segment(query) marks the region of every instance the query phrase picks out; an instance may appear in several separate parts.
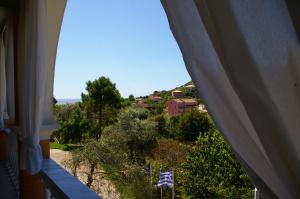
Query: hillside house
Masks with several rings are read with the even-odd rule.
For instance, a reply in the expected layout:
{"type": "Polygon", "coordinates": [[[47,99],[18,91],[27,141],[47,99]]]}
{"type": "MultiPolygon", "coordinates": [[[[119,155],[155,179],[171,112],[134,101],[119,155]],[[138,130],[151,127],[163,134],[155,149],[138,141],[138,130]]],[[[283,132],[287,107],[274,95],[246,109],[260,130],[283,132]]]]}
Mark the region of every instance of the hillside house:
{"type": "Polygon", "coordinates": [[[197,108],[197,101],[194,99],[171,99],[168,103],[168,114],[171,116],[175,116],[179,115],[184,112],[188,112],[196,108],[197,108]]]}
{"type": "Polygon", "coordinates": [[[195,85],[191,84],[187,85],[186,84],[185,88],[190,89],[191,89],[195,88],[195,85]]]}
{"type": "Polygon", "coordinates": [[[161,101],[161,97],[157,96],[149,96],[149,98],[152,102],[159,103],[161,101]]]}
{"type": "Polygon", "coordinates": [[[150,108],[150,105],[146,103],[142,102],[144,101],[139,101],[136,105],[136,107],[142,108],[146,108],[146,109],[150,108]]]}
{"type": "Polygon", "coordinates": [[[200,112],[207,112],[207,110],[204,104],[199,104],[198,108],[200,112]]]}
{"type": "Polygon", "coordinates": [[[175,90],[173,91],[172,92],[172,96],[176,98],[183,98],[185,96],[184,92],[183,92],[179,90],[175,90]]]}

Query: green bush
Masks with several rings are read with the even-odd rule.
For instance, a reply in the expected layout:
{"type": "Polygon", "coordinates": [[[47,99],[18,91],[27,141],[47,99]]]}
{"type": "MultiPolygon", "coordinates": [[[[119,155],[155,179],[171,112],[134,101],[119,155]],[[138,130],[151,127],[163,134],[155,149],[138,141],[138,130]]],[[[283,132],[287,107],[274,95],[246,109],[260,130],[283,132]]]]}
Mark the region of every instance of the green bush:
{"type": "Polygon", "coordinates": [[[79,103],[75,103],[77,104],[55,105],[54,110],[56,121],[59,123],[60,127],[57,131],[52,134],[52,139],[59,141],[61,143],[78,143],[83,139],[84,135],[87,131],[88,125],[89,125],[86,119],[85,115],[84,115],[79,103]]]}
{"type": "Polygon", "coordinates": [[[181,139],[185,141],[196,141],[197,137],[201,134],[203,134],[207,132],[212,128],[212,124],[207,113],[202,113],[197,110],[192,110],[194,111],[183,113],[183,114],[179,116],[178,126],[178,130],[180,134],[181,139]]]}
{"type": "Polygon", "coordinates": [[[253,190],[254,188],[245,172],[231,151],[228,145],[218,131],[212,131],[206,134],[200,135],[193,149],[186,162],[182,164],[180,175],[180,184],[192,199],[204,198],[229,199],[253,198],[253,190]]]}

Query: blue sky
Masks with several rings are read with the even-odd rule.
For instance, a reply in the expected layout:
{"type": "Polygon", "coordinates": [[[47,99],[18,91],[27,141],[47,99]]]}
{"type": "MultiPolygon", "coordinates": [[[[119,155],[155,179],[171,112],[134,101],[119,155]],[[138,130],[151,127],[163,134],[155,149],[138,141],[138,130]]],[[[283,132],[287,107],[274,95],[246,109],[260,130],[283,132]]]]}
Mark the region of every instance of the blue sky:
{"type": "Polygon", "coordinates": [[[64,98],[80,98],[81,92],[84,92],[85,84],[88,80],[94,80],[101,76],[107,76],[115,83],[122,96],[126,97],[130,94],[137,96],[146,95],[151,93],[155,90],[161,90],[173,88],[187,82],[190,78],[185,68],[180,51],[172,35],[163,9],[159,0],[68,0],[61,32],[56,63],[54,91],[54,96],[59,99],[64,98]]]}

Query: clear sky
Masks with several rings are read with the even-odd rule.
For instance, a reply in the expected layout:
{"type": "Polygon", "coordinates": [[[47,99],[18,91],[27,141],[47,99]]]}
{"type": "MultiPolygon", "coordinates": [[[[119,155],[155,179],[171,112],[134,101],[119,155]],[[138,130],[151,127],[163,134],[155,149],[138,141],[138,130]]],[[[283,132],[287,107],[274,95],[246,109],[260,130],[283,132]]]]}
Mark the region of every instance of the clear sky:
{"type": "Polygon", "coordinates": [[[94,80],[101,76],[107,76],[115,83],[122,96],[127,98],[130,93],[136,96],[146,95],[151,93],[156,90],[170,89],[183,84],[190,80],[190,78],[185,68],[180,51],[172,35],[163,9],[159,0],[68,0],[61,32],[56,63],[54,94],[56,98],[80,98],[81,92],[84,92],[85,84],[88,80],[94,80]]]}

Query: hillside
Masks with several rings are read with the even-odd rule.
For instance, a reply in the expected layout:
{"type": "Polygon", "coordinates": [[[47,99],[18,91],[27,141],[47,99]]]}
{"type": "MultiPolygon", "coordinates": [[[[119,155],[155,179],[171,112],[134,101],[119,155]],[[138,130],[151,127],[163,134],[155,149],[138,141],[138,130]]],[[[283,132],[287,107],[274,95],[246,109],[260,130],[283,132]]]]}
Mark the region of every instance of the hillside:
{"type": "Polygon", "coordinates": [[[151,94],[149,96],[145,96],[145,98],[149,97],[150,96],[158,96],[162,98],[163,99],[168,98],[172,96],[172,92],[176,90],[179,90],[183,92],[187,98],[194,98],[198,100],[196,101],[201,101],[200,97],[197,92],[197,90],[194,85],[192,81],[190,81],[182,85],[169,90],[155,91],[151,94]]]}

